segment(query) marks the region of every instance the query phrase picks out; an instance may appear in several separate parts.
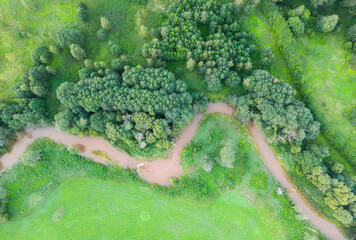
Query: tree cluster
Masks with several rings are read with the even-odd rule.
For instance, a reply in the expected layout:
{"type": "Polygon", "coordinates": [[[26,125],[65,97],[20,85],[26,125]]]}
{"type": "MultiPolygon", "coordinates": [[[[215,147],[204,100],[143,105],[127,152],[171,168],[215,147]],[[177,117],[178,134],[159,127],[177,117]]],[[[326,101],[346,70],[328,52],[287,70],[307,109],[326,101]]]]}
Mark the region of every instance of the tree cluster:
{"type": "Polygon", "coordinates": [[[237,82],[229,86],[237,86],[239,81],[236,71],[247,71],[251,70],[252,66],[250,55],[256,47],[249,42],[250,34],[241,30],[240,22],[234,18],[234,14],[240,10],[240,7],[230,3],[223,4],[216,1],[190,0],[183,0],[170,6],[168,13],[168,20],[161,29],[161,39],[154,39],[143,47],[143,54],[149,61],[162,62],[166,61],[187,60],[187,68],[191,70],[196,69],[200,73],[205,75],[208,90],[218,92],[221,88],[222,82],[227,81],[230,83],[233,81],[237,82]],[[227,80],[229,76],[234,76],[234,79],[227,80]]]}
{"type": "Polygon", "coordinates": [[[122,75],[109,68],[93,71],[85,68],[80,71],[80,81],[76,83],[63,83],[57,90],[57,96],[66,109],[55,116],[56,126],[61,130],[73,133],[88,133],[107,136],[111,140],[115,142],[123,142],[129,146],[145,149],[147,145],[165,149],[169,148],[171,139],[182,128],[193,119],[196,112],[203,112],[207,106],[206,98],[200,93],[189,93],[185,83],[180,80],[176,80],[173,74],[165,70],[127,66],[122,75]]]}
{"type": "Polygon", "coordinates": [[[320,126],[319,122],[315,121],[309,109],[305,107],[303,103],[298,100],[294,97],[295,93],[291,86],[285,83],[279,83],[278,79],[274,78],[271,74],[264,70],[255,70],[252,75],[244,80],[244,86],[248,93],[248,94],[242,97],[237,97],[236,95],[232,95],[229,97],[229,101],[232,106],[236,107],[236,115],[241,121],[246,123],[252,118],[256,121],[260,122],[272,130],[275,136],[274,140],[277,142],[301,142],[305,140],[311,140],[317,137],[320,130],[320,126]]]}

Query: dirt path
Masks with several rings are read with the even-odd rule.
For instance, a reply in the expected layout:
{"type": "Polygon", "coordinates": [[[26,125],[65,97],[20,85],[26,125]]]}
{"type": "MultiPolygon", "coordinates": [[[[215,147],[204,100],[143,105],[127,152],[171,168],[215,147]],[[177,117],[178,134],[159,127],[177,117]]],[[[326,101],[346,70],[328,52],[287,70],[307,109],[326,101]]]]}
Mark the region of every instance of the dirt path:
{"type": "MultiPolygon", "coordinates": [[[[108,142],[102,138],[92,137],[81,137],[67,134],[59,131],[54,127],[47,127],[28,130],[28,134],[16,142],[12,148],[10,153],[3,155],[0,160],[6,170],[18,161],[26,149],[26,147],[36,139],[46,137],[67,145],[80,144],[83,151],[80,155],[90,158],[99,163],[107,164],[104,159],[93,154],[92,151],[99,150],[105,152],[110,158],[118,162],[120,166],[138,170],[138,173],[141,178],[151,183],[169,186],[171,178],[181,176],[183,172],[179,162],[179,155],[184,146],[192,140],[198,128],[199,122],[204,115],[211,113],[224,113],[229,115],[233,115],[233,108],[223,103],[210,103],[206,113],[197,115],[193,122],[188,125],[185,129],[181,131],[180,135],[169,155],[169,159],[163,159],[147,162],[137,161],[125,153],[119,151],[108,142]]],[[[329,222],[315,213],[307,204],[286,176],[284,171],[266,142],[263,132],[251,123],[248,127],[261,153],[263,159],[267,167],[275,178],[280,182],[282,186],[288,190],[288,195],[294,203],[302,209],[302,213],[308,217],[309,221],[313,224],[324,234],[330,239],[335,240],[346,239],[335,225],[329,222]]]]}

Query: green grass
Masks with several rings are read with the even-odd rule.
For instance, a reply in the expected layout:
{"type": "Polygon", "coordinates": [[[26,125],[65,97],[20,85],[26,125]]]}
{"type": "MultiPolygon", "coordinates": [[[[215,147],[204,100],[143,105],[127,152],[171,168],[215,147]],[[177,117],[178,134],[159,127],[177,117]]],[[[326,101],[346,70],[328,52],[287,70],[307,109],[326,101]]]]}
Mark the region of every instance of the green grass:
{"type": "Polygon", "coordinates": [[[156,193],[136,185],[124,185],[118,183],[85,178],[83,179],[73,179],[66,182],[58,188],[48,197],[39,210],[34,212],[31,216],[3,225],[0,234],[0,239],[60,239],[187,239],[273,239],[274,234],[267,229],[266,220],[261,217],[251,201],[246,196],[236,193],[228,193],[210,203],[191,203],[176,199],[172,197],[156,193]],[[65,213],[62,221],[55,224],[52,220],[52,215],[61,206],[65,206],[65,213]]]}
{"type": "Polygon", "coordinates": [[[0,185],[5,186],[8,191],[9,201],[8,209],[12,217],[11,221],[0,225],[0,239],[99,239],[144,239],[302,239],[306,233],[314,233],[309,230],[310,224],[302,220],[298,220],[289,199],[284,195],[277,195],[276,190],[279,185],[267,171],[252,140],[244,126],[230,116],[219,114],[211,114],[204,118],[194,139],[184,150],[182,156],[184,175],[174,181],[173,185],[169,188],[150,185],[137,177],[134,172],[116,167],[106,167],[76,155],[70,154],[63,145],[59,145],[48,139],[36,140],[27,150],[42,150],[42,158],[35,167],[26,167],[21,163],[16,165],[0,178],[0,185]],[[206,149],[212,156],[220,151],[224,141],[228,139],[235,140],[238,135],[238,151],[234,168],[228,169],[215,164],[210,174],[198,168],[194,163],[195,157],[205,153],[200,150],[206,149]],[[65,209],[63,220],[53,223],[52,214],[63,205],[65,209]],[[205,145],[211,143],[211,135],[216,139],[210,148],[202,148],[198,151],[193,151],[198,143],[205,145]]]}
{"type": "MultiPolygon", "coordinates": [[[[109,62],[113,57],[108,50],[107,41],[101,42],[96,38],[96,33],[100,28],[100,16],[106,16],[114,27],[108,39],[120,44],[125,51],[125,54],[130,55],[131,62],[135,64],[144,64],[145,62],[141,54],[141,46],[152,37],[150,33],[145,37],[139,36],[137,19],[140,18],[142,23],[147,27],[148,31],[152,28],[160,26],[162,22],[162,16],[158,13],[146,8],[141,5],[129,0],[122,0],[112,1],[108,0],[88,1],[83,1],[88,5],[89,21],[85,23],[79,21],[76,12],[76,7],[79,0],[68,1],[68,0],[51,1],[39,0],[6,0],[0,2],[0,23],[2,27],[2,34],[0,38],[0,60],[2,63],[0,67],[0,100],[10,101],[12,97],[10,87],[21,78],[22,74],[26,72],[32,65],[30,58],[31,53],[38,45],[49,45],[53,43],[55,30],[64,27],[73,27],[82,30],[85,34],[87,39],[84,45],[90,59],[109,62]],[[23,38],[18,35],[22,31],[29,32],[29,38],[23,38]],[[34,6],[32,10],[27,9],[21,2],[26,2],[34,6]]],[[[57,75],[50,80],[50,94],[46,99],[49,104],[49,112],[52,117],[58,110],[60,104],[55,95],[55,89],[62,83],[66,81],[74,82],[78,80],[77,71],[82,65],[82,63],[74,60],[66,50],[52,60],[51,66],[57,67],[57,75]]]]}

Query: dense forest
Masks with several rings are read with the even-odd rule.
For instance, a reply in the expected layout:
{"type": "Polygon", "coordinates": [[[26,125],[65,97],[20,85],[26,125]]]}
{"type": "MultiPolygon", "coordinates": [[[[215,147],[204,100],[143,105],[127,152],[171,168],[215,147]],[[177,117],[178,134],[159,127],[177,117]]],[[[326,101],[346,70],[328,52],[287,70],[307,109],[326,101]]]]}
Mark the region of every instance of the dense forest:
{"type": "MultiPolygon", "coordinates": [[[[356,62],[356,27],[354,13],[356,4],[355,0],[321,0],[299,1],[275,0],[222,2],[198,0],[184,0],[171,4],[166,13],[166,20],[149,41],[141,47],[146,64],[138,64],[126,56],[125,49],[108,37],[114,26],[107,17],[100,17],[100,29],[96,31],[96,38],[106,43],[110,56],[101,62],[90,59],[85,43],[87,34],[83,31],[75,28],[60,28],[55,31],[54,38],[49,44],[38,46],[31,55],[32,66],[13,87],[13,101],[0,103],[0,154],[5,153],[16,134],[26,128],[50,125],[52,121],[58,129],[72,134],[102,136],[125,150],[129,147],[147,153],[157,148],[166,151],[170,148],[180,131],[193,120],[196,114],[205,112],[209,99],[204,93],[188,88],[190,79],[178,79],[183,71],[191,71],[203,76],[204,86],[209,92],[219,94],[224,86],[228,88],[231,94],[223,99],[236,109],[235,115],[243,123],[248,123],[252,120],[264,130],[270,142],[292,155],[292,165],[295,171],[318,189],[322,195],[325,203],[331,210],[335,219],[351,229],[355,228],[356,209],[355,178],[345,173],[342,163],[328,161],[329,149],[315,141],[323,132],[331,143],[354,165],[356,153],[348,144],[346,138],[333,130],[331,124],[325,120],[317,107],[311,103],[307,87],[309,76],[304,69],[305,64],[297,51],[297,38],[305,34],[313,36],[317,32],[323,34],[344,32],[344,45],[349,63],[356,62]],[[247,30],[243,20],[255,13],[257,8],[261,9],[271,23],[278,47],[286,62],[295,80],[296,89],[269,72],[271,66],[275,61],[275,53],[270,46],[257,46],[252,33],[247,30]],[[77,75],[78,81],[64,81],[56,90],[56,96],[61,103],[60,110],[53,119],[49,118],[45,98],[49,93],[49,81],[57,72],[50,62],[61,54],[66,54],[81,65],[77,75]],[[180,67],[173,73],[166,69],[169,64],[183,60],[186,70],[180,67]]],[[[222,158],[220,164],[228,168],[233,168],[233,158],[237,151],[232,144],[227,142],[221,151],[222,158]]],[[[81,2],[77,7],[78,20],[85,24],[89,20],[88,7],[81,2]]],[[[6,193],[0,188],[0,214],[5,220],[8,216],[3,206],[6,202],[6,193]]],[[[350,121],[355,126],[356,112],[355,107],[350,115],[350,121]]],[[[206,164],[209,171],[212,167],[206,164]]]]}

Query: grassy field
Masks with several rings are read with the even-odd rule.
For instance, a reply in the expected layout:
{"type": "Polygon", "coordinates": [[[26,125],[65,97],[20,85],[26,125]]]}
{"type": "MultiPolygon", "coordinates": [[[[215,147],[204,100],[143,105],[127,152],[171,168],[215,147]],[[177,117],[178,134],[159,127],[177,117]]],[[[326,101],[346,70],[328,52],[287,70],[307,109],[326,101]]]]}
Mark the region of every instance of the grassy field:
{"type": "Polygon", "coordinates": [[[184,175],[174,181],[173,185],[168,188],[151,185],[138,178],[134,172],[116,167],[106,167],[68,152],[65,147],[46,139],[39,140],[28,147],[27,151],[34,151],[42,149],[42,158],[35,167],[27,167],[22,163],[16,165],[6,174],[0,178],[0,184],[8,190],[9,201],[8,209],[12,217],[11,221],[0,225],[0,239],[7,239],[80,239],[111,239],[115,238],[126,239],[194,239],[302,239],[305,234],[314,234],[309,229],[310,223],[297,219],[301,217],[294,209],[286,195],[278,195],[276,191],[278,184],[266,170],[255,146],[246,129],[235,119],[229,116],[220,114],[213,114],[207,116],[202,122],[195,138],[184,150],[182,156],[184,175]],[[198,167],[196,161],[202,153],[214,156],[218,153],[226,140],[235,140],[238,135],[238,154],[233,168],[225,168],[214,162],[211,172],[206,172],[198,167]],[[62,218],[54,213],[62,210],[62,218]],[[98,225],[101,230],[97,231],[98,225]]]}
{"type": "MultiPolygon", "coordinates": [[[[132,63],[145,63],[141,55],[141,46],[152,37],[150,31],[154,27],[160,26],[162,21],[160,14],[142,6],[134,1],[126,0],[110,1],[106,0],[92,1],[83,1],[88,5],[89,22],[82,22],[77,18],[76,7],[80,0],[69,1],[65,0],[52,1],[38,0],[20,0],[10,1],[6,0],[0,2],[0,25],[2,29],[0,40],[0,59],[2,63],[0,67],[0,100],[10,100],[12,96],[9,90],[14,83],[20,80],[21,76],[32,66],[30,58],[31,52],[39,45],[49,45],[53,43],[55,29],[73,27],[82,30],[85,34],[87,40],[84,46],[88,54],[89,59],[108,62],[114,57],[110,54],[106,41],[100,42],[96,36],[96,32],[100,29],[100,17],[106,16],[114,27],[109,36],[109,40],[119,43],[123,48],[126,54],[130,55],[132,63]],[[148,34],[144,36],[139,34],[138,28],[143,25],[147,28],[148,34]],[[21,37],[20,32],[27,32],[27,37],[21,37]]],[[[50,79],[50,94],[47,99],[51,117],[57,112],[60,104],[55,95],[55,89],[64,81],[76,82],[78,78],[77,70],[84,65],[71,57],[67,49],[53,58],[51,65],[57,69],[57,75],[50,79]]]]}
{"type": "Polygon", "coordinates": [[[267,229],[266,220],[261,217],[251,201],[246,196],[236,193],[229,193],[208,204],[196,203],[190,203],[176,199],[166,195],[158,194],[136,185],[124,185],[113,182],[85,179],[73,179],[66,182],[58,188],[45,200],[40,209],[30,216],[14,222],[1,226],[0,239],[52,239],[179,239],[273,239],[274,234],[267,229]],[[57,223],[52,220],[53,213],[62,206],[66,207],[63,219],[57,223]]]}

